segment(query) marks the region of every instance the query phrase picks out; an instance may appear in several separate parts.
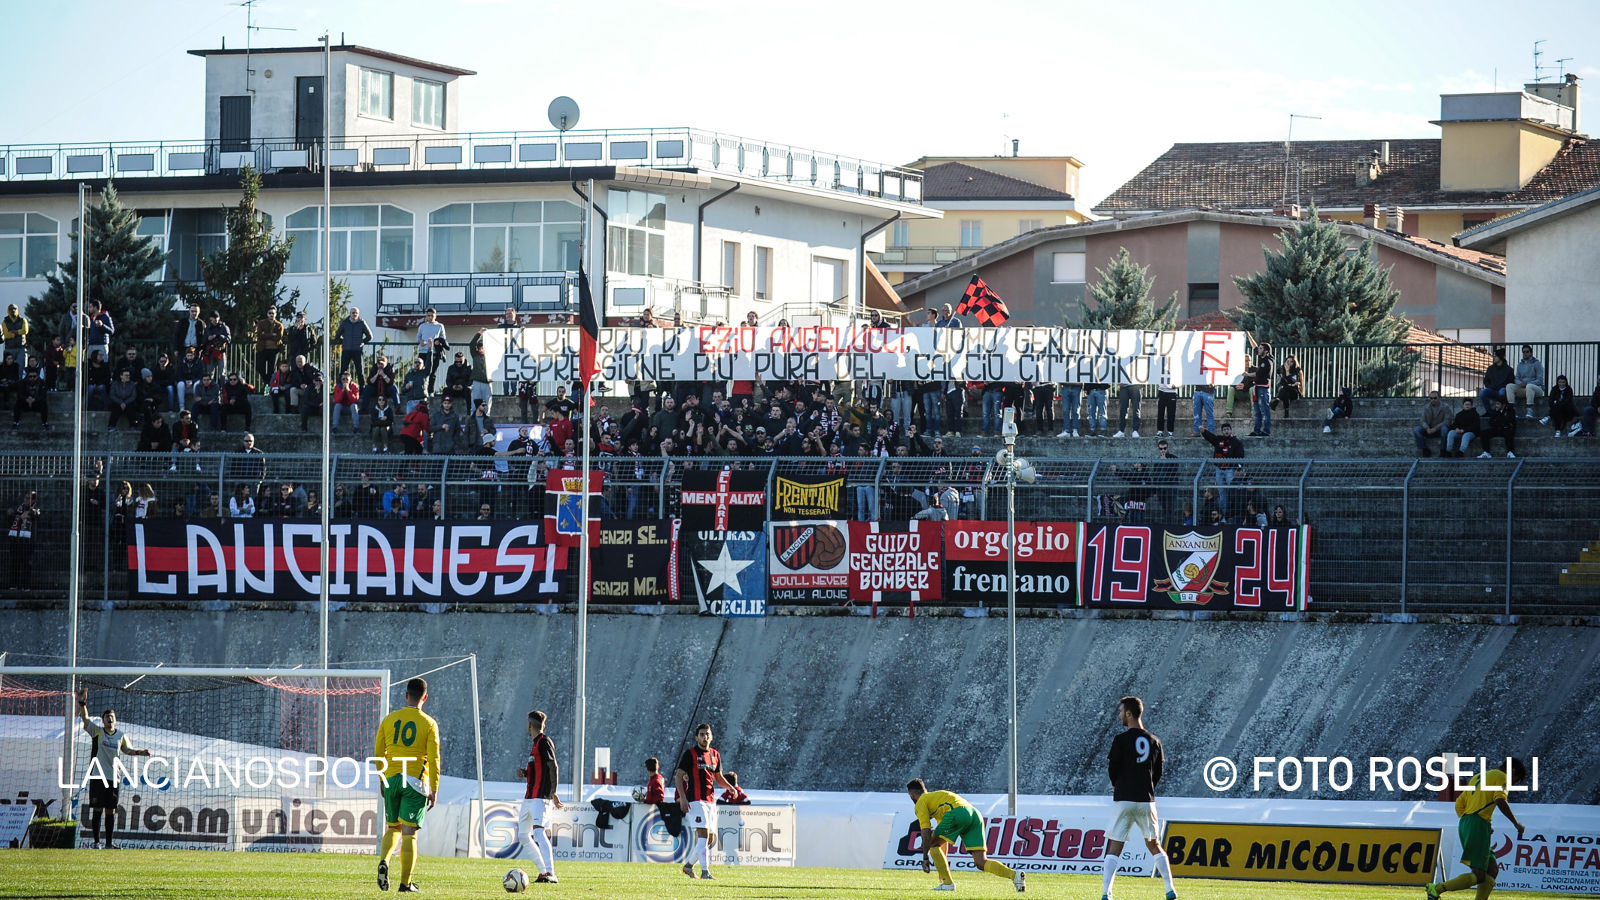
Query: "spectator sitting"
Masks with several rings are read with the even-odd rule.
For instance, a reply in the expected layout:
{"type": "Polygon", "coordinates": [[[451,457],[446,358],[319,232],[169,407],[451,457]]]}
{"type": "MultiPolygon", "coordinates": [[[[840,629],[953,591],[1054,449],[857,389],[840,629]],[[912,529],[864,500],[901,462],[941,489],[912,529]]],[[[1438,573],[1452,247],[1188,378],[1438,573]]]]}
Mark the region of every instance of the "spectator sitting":
{"type": "Polygon", "coordinates": [[[382,499],[382,513],[384,517],[389,518],[399,517],[402,511],[408,514],[411,507],[411,498],[404,483],[397,483],[393,489],[384,493],[382,499]]]}
{"type": "Polygon", "coordinates": [[[1287,356],[1280,371],[1276,397],[1271,401],[1274,409],[1281,402],[1284,416],[1288,417],[1292,411],[1292,406],[1302,395],[1302,369],[1296,356],[1292,354],[1287,356]]]}
{"type": "Polygon", "coordinates": [[[142,419],[158,410],[162,403],[165,392],[155,379],[155,374],[149,367],[140,370],[140,379],[138,383],[139,397],[139,409],[142,419]]]}
{"type": "Polygon", "coordinates": [[[227,382],[221,389],[222,401],[220,413],[220,430],[227,431],[227,420],[229,416],[238,415],[243,416],[246,431],[252,428],[253,420],[253,413],[250,403],[250,395],[255,391],[255,387],[244,381],[237,372],[230,374],[227,382]]]}
{"type": "Polygon", "coordinates": [[[211,372],[206,372],[202,376],[194,395],[193,408],[194,412],[197,417],[203,414],[207,415],[212,429],[218,429],[220,425],[220,415],[222,406],[221,389],[214,381],[211,372]]]}
{"type": "Polygon", "coordinates": [[[1482,429],[1482,422],[1472,398],[1463,398],[1461,410],[1455,415],[1451,423],[1445,444],[1444,457],[1463,458],[1472,440],[1482,429]]]}
{"type": "Polygon", "coordinates": [[[1437,438],[1440,442],[1442,456],[1444,451],[1447,426],[1451,419],[1451,411],[1441,402],[1439,390],[1432,390],[1429,395],[1429,401],[1422,412],[1421,423],[1413,429],[1417,450],[1424,458],[1433,455],[1427,441],[1437,438]]]}
{"type": "Polygon", "coordinates": [[[1482,414],[1485,418],[1494,410],[1494,401],[1507,396],[1506,389],[1514,379],[1514,372],[1506,360],[1504,347],[1496,347],[1493,351],[1494,359],[1485,371],[1482,382],[1484,387],[1479,393],[1479,401],[1482,407],[1482,414]]]}
{"type": "Polygon", "coordinates": [[[441,393],[446,397],[455,399],[459,403],[466,403],[470,401],[472,377],[471,366],[467,363],[465,353],[459,350],[455,355],[454,362],[447,370],[445,386],[441,393]]]}
{"type": "MultiPolygon", "coordinates": [[[[190,411],[186,409],[179,412],[177,421],[170,427],[171,443],[171,463],[168,471],[177,471],[177,454],[198,452],[199,442],[199,434],[190,411]]],[[[195,471],[200,471],[200,465],[196,462],[195,471]]]]}
{"type": "Polygon", "coordinates": [[[1323,434],[1331,434],[1333,421],[1338,418],[1351,418],[1353,411],[1353,401],[1352,390],[1349,386],[1341,387],[1339,396],[1334,402],[1324,422],[1323,429],[1323,434]]]}
{"type": "Polygon", "coordinates": [[[85,401],[87,409],[94,409],[98,397],[99,409],[109,408],[108,392],[111,376],[110,367],[98,347],[92,347],[84,364],[83,378],[87,393],[85,401]]]}
{"type": "Polygon", "coordinates": [[[372,453],[388,453],[390,448],[390,439],[395,421],[394,408],[389,405],[387,395],[378,395],[370,416],[371,424],[372,453]]]}
{"type": "Polygon", "coordinates": [[[296,389],[300,419],[300,427],[302,432],[307,432],[309,421],[314,418],[320,420],[324,408],[325,386],[322,377],[318,373],[307,388],[296,389]]]}
{"type": "Polygon", "coordinates": [[[1506,389],[1506,396],[1514,412],[1519,392],[1524,399],[1525,409],[1524,418],[1534,418],[1533,407],[1537,399],[1545,394],[1545,371],[1542,362],[1535,357],[1531,345],[1525,344],[1521,347],[1522,357],[1517,364],[1513,381],[1506,389]]]}
{"type": "Polygon", "coordinates": [[[338,429],[342,415],[349,417],[351,424],[351,434],[357,433],[360,411],[361,388],[353,383],[349,372],[342,372],[339,377],[339,382],[334,389],[333,396],[332,430],[338,429]]]}
{"type": "Polygon", "coordinates": [[[108,394],[108,407],[110,411],[108,419],[108,431],[116,432],[119,421],[125,420],[130,426],[139,422],[139,396],[138,385],[133,379],[133,372],[123,368],[118,374],[118,380],[111,385],[108,394]]]}
{"type": "Polygon", "coordinates": [[[291,363],[285,360],[280,362],[267,385],[271,400],[271,409],[274,414],[284,413],[292,410],[292,393],[295,386],[295,378],[291,363]]]}
{"type": "Polygon", "coordinates": [[[251,487],[247,484],[239,484],[236,489],[235,495],[229,500],[228,509],[229,518],[250,518],[254,516],[256,511],[256,504],[254,499],[251,495],[251,487]]]}
{"type": "Polygon", "coordinates": [[[136,447],[139,452],[160,453],[170,454],[172,449],[172,432],[164,418],[157,412],[152,411],[147,416],[136,447]]]}
{"type": "Polygon", "coordinates": [[[1579,414],[1574,393],[1566,375],[1559,375],[1548,397],[1549,415],[1543,419],[1545,424],[1553,425],[1557,439],[1566,436],[1570,433],[1574,435],[1582,428],[1577,422],[1579,414]]]}
{"type": "Polygon", "coordinates": [[[269,503],[263,496],[262,516],[276,518],[295,518],[299,516],[303,508],[303,504],[296,497],[293,486],[287,482],[280,484],[277,496],[273,497],[269,503]]]}
{"type": "Polygon", "coordinates": [[[37,413],[40,418],[40,424],[47,431],[53,427],[49,424],[48,391],[44,382],[39,376],[39,369],[29,369],[27,376],[17,388],[15,401],[13,407],[13,429],[20,427],[21,417],[25,414],[37,413]]]}
{"type": "Polygon", "coordinates": [[[1495,401],[1495,410],[1489,414],[1486,430],[1480,435],[1483,449],[1478,458],[1490,458],[1490,442],[1495,436],[1504,439],[1507,453],[1505,457],[1513,459],[1517,457],[1514,451],[1517,423],[1514,409],[1508,398],[1501,398],[1495,401]]]}
{"type": "Polygon", "coordinates": [[[292,369],[293,378],[292,382],[293,386],[290,395],[291,402],[296,408],[290,411],[297,411],[303,394],[314,389],[320,401],[324,389],[313,386],[323,377],[323,373],[316,367],[310,364],[304,355],[296,355],[292,369]]]}
{"type": "Polygon", "coordinates": [[[730,771],[724,775],[729,787],[719,797],[717,801],[718,805],[750,805],[750,800],[738,783],[738,776],[736,772],[730,771]]]}
{"type": "Polygon", "coordinates": [[[419,402],[425,399],[428,393],[427,386],[430,377],[426,362],[420,357],[413,361],[412,368],[406,373],[401,385],[398,398],[403,405],[403,414],[409,414],[419,402]]]}
{"type": "Polygon", "coordinates": [[[175,385],[177,396],[177,403],[180,408],[187,408],[197,391],[204,372],[204,366],[195,347],[189,347],[184,350],[184,355],[177,365],[175,385]]]}
{"type": "Polygon", "coordinates": [[[1596,433],[1597,416],[1600,416],[1600,375],[1597,375],[1596,386],[1587,406],[1582,410],[1579,436],[1593,438],[1596,433]]]}

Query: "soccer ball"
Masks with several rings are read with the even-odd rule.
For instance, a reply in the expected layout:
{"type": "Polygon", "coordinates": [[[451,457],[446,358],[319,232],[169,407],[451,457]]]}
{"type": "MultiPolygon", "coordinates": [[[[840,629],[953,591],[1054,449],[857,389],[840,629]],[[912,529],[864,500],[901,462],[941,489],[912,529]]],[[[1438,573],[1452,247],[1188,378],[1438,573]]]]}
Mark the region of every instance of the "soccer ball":
{"type": "Polygon", "coordinates": [[[646,788],[643,786],[636,786],[632,792],[632,796],[635,802],[643,803],[648,795],[646,788]]]}
{"type": "Polygon", "coordinates": [[[510,893],[519,893],[527,891],[529,884],[528,874],[520,868],[514,868],[507,872],[503,880],[504,889],[510,893]]]}

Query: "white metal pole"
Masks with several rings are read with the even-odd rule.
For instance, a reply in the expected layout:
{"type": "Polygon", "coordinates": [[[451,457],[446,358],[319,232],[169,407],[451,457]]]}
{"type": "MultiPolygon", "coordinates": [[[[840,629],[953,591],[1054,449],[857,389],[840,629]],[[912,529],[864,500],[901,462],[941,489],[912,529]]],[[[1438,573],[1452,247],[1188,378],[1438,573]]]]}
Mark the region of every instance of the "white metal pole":
{"type": "Polygon", "coordinates": [[[486,811],[486,802],[484,784],[480,707],[479,702],[479,687],[477,671],[477,657],[475,653],[469,655],[469,669],[471,681],[475,759],[479,806],[475,823],[480,851],[486,855],[486,829],[484,819],[486,811]]]}
{"type": "MultiPolygon", "coordinates": [[[[78,659],[78,622],[81,593],[81,562],[84,384],[84,317],[87,294],[86,280],[88,244],[87,235],[87,185],[81,181],[78,186],[78,256],[76,274],[76,300],[78,313],[74,321],[76,356],[73,393],[72,506],[69,546],[68,619],[68,666],[76,666],[78,659]]],[[[70,778],[75,771],[74,735],[73,724],[76,700],[76,676],[68,679],[67,708],[64,713],[63,759],[66,772],[70,778]]],[[[70,816],[70,789],[62,789],[62,816],[70,816]]]]}
{"type": "MultiPolygon", "coordinates": [[[[587,633],[587,612],[589,588],[589,542],[588,538],[590,442],[591,383],[585,379],[582,407],[582,420],[580,476],[580,501],[576,675],[575,731],[574,739],[575,765],[573,776],[574,803],[581,803],[585,777],[587,633]]],[[[592,178],[588,182],[588,202],[585,210],[583,240],[580,250],[580,264],[591,261],[592,242],[594,182],[592,178]]]]}
{"type": "MultiPolygon", "coordinates": [[[[330,578],[331,436],[329,382],[332,330],[331,223],[331,37],[326,31],[322,38],[324,45],[324,83],[323,88],[324,122],[322,150],[323,189],[322,238],[325,302],[323,349],[322,434],[320,469],[320,518],[321,522],[319,600],[319,627],[320,665],[325,670],[330,664],[329,631],[330,578]]],[[[325,679],[319,737],[319,753],[327,755],[329,728],[328,686],[325,679]]]]}
{"type": "Polygon", "coordinates": [[[1009,633],[1009,708],[1008,813],[1013,816],[1017,815],[1019,786],[1018,719],[1018,658],[1016,600],[1016,531],[1015,496],[1016,490],[1015,435],[1007,434],[1006,439],[1006,465],[1008,541],[1007,568],[1007,602],[1009,633]]]}

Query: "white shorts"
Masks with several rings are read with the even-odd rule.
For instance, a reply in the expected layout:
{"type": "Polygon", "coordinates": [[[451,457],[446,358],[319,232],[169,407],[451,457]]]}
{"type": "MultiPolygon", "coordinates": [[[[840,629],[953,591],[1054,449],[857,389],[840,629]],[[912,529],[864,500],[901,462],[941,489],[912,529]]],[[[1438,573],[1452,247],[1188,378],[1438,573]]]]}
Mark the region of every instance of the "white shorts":
{"type": "Polygon", "coordinates": [[[1107,833],[1107,840],[1126,842],[1133,827],[1137,826],[1146,840],[1159,840],[1158,820],[1154,802],[1117,801],[1115,805],[1115,819],[1107,833]]]}
{"type": "Polygon", "coordinates": [[[547,823],[549,801],[542,799],[523,799],[520,806],[518,820],[521,827],[525,833],[535,828],[545,827],[547,823]]]}
{"type": "Polygon", "coordinates": [[[685,819],[686,823],[691,827],[698,829],[705,829],[709,832],[714,832],[717,826],[718,811],[714,803],[709,801],[691,801],[685,819]]]}

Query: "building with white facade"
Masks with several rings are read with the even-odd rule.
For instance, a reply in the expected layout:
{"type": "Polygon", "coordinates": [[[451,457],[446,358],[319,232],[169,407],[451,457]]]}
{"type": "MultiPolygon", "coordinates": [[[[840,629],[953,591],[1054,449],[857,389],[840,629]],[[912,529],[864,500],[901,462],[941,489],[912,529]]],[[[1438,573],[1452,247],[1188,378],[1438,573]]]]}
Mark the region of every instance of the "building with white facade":
{"type": "MultiPolygon", "coordinates": [[[[345,43],[331,48],[332,270],[351,285],[354,303],[381,326],[408,328],[428,305],[455,324],[486,320],[512,306],[537,321],[564,321],[573,309],[589,186],[593,182],[592,279],[604,317],[615,323],[651,307],[660,316],[682,315],[687,322],[741,319],[752,309],[764,320],[843,314],[897,302],[866,256],[882,249],[885,229],[899,219],[940,217],[921,202],[921,173],[836,154],[688,128],[596,130],[454,133],[466,70],[345,43]]],[[[296,238],[284,287],[297,288],[313,318],[324,309],[321,254],[323,47],[190,51],[206,59],[206,135],[202,140],[128,144],[0,146],[0,303],[23,303],[45,289],[44,276],[69,257],[79,182],[97,191],[109,178],[168,254],[164,281],[196,280],[201,258],[225,245],[224,208],[238,204],[241,167],[263,174],[259,207],[276,229],[296,238]]]]}

